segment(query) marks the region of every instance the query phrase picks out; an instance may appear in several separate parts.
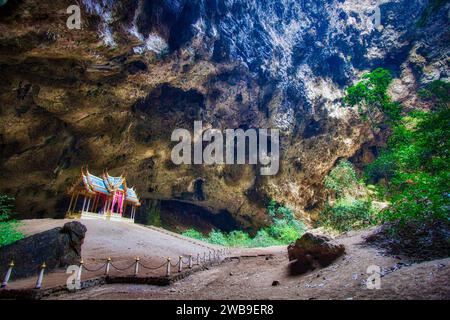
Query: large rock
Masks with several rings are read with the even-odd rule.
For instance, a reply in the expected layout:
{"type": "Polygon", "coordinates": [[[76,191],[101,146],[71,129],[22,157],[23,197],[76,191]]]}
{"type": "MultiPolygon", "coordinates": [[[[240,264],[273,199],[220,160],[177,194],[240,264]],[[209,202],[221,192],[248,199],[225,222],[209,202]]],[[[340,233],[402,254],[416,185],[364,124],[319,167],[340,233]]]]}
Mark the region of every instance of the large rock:
{"type": "Polygon", "coordinates": [[[6,271],[10,262],[14,261],[15,264],[13,278],[19,278],[33,276],[37,274],[40,265],[45,262],[48,270],[64,267],[74,264],[78,264],[81,258],[81,249],[87,229],[81,222],[73,221],[65,224],[62,228],[60,227],[30,236],[15,243],[1,248],[0,251],[0,274],[3,275],[6,271]]]}
{"type": "Polygon", "coordinates": [[[297,260],[291,266],[291,271],[294,273],[300,274],[318,267],[325,267],[331,264],[337,258],[345,253],[345,249],[344,245],[336,243],[329,238],[324,236],[315,235],[311,233],[306,233],[294,243],[290,244],[287,249],[288,253],[289,261],[297,260]]]}

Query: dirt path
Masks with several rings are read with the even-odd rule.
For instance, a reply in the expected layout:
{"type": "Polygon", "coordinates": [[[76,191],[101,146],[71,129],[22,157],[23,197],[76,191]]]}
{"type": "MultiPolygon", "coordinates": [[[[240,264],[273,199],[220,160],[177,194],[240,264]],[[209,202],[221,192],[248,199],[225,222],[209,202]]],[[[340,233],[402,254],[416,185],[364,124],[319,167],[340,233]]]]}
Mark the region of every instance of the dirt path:
{"type": "MultiPolygon", "coordinates": [[[[79,220],[88,228],[82,249],[82,254],[85,262],[103,260],[110,257],[116,260],[127,259],[138,257],[149,260],[155,259],[159,261],[168,257],[176,259],[180,255],[196,254],[215,249],[219,247],[189,238],[161,229],[134,224],[110,221],[90,220],[79,220]]],[[[21,231],[28,235],[34,234],[49,229],[62,226],[66,223],[75,220],[64,220],[44,219],[42,220],[26,220],[22,221],[21,231]]]]}
{"type": "MultiPolygon", "coordinates": [[[[113,264],[119,268],[125,268],[131,265],[138,256],[141,260],[141,264],[151,268],[161,266],[169,256],[175,264],[180,256],[187,258],[192,253],[194,260],[198,254],[207,256],[208,252],[221,247],[212,245],[153,227],[149,228],[135,224],[110,221],[80,220],[87,227],[87,231],[84,243],[82,247],[82,255],[86,269],[83,275],[83,281],[103,274],[105,269],[100,267],[105,264],[107,258],[111,257],[113,264]],[[95,270],[101,269],[90,273],[87,269],[95,270]]],[[[63,220],[44,219],[40,220],[26,220],[22,221],[21,231],[26,235],[30,235],[64,225],[65,223],[74,220],[63,220]]],[[[64,270],[56,270],[46,274],[43,288],[49,288],[65,284],[68,277],[64,270]]],[[[17,280],[12,279],[7,287],[14,289],[32,288],[35,284],[36,277],[17,280]]],[[[140,267],[140,276],[160,276],[165,274],[165,268],[154,270],[149,270],[140,267]]],[[[122,271],[111,268],[111,275],[129,275],[133,273],[133,268],[122,271]]]]}
{"type": "Polygon", "coordinates": [[[376,249],[361,244],[364,233],[355,233],[338,239],[347,249],[347,254],[327,268],[315,270],[303,276],[289,276],[286,247],[276,247],[252,250],[243,249],[235,252],[241,255],[254,255],[258,253],[272,253],[274,258],[252,257],[236,259],[209,270],[197,273],[169,287],[159,287],[140,285],[114,285],[91,288],[74,294],[52,297],[58,299],[199,299],[248,299],[252,300],[265,299],[450,299],[450,258],[412,265],[398,257],[387,257],[376,249]],[[368,290],[364,281],[370,276],[366,272],[369,265],[379,265],[382,269],[381,290],[368,290]],[[273,281],[279,281],[280,285],[272,286],[273,281]]]}

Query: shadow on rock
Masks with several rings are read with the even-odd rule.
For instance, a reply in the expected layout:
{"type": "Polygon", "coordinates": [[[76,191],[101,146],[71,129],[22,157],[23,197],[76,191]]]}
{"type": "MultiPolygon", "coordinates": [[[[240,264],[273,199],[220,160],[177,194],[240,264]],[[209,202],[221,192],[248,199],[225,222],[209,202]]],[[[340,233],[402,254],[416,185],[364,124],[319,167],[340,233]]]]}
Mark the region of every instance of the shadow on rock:
{"type": "Polygon", "coordinates": [[[295,261],[289,264],[289,275],[300,275],[320,267],[326,267],[339,257],[345,253],[345,249],[344,245],[336,243],[329,238],[324,236],[315,235],[311,233],[306,233],[294,243],[290,244],[287,249],[288,253],[289,261],[295,261]]]}
{"type": "Polygon", "coordinates": [[[0,248],[0,274],[3,275],[6,271],[10,262],[14,261],[15,266],[13,275],[15,279],[27,277],[36,275],[41,264],[45,262],[48,270],[66,267],[74,264],[78,264],[81,259],[81,247],[83,243],[87,229],[84,225],[77,221],[73,221],[65,224],[62,228],[60,227],[56,228],[36,234],[4,247],[0,248]]]}

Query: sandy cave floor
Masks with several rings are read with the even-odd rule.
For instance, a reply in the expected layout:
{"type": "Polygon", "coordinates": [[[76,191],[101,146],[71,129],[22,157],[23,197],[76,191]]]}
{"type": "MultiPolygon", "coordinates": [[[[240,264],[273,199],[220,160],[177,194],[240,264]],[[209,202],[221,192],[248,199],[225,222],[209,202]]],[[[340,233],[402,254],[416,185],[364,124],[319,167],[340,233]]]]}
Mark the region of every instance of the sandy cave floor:
{"type": "Polygon", "coordinates": [[[412,264],[405,259],[385,255],[379,249],[363,245],[363,238],[368,232],[353,232],[336,240],[345,245],[347,254],[328,267],[315,270],[303,275],[290,276],[286,247],[274,247],[262,249],[234,249],[231,255],[236,257],[244,255],[271,254],[272,258],[262,256],[254,257],[236,258],[226,263],[192,275],[168,287],[161,287],[145,285],[106,285],[83,290],[76,293],[53,296],[48,299],[128,299],[132,300],[149,299],[237,299],[248,300],[271,299],[426,299],[450,299],[450,258],[412,264]],[[365,282],[369,275],[366,268],[371,265],[380,266],[382,271],[380,290],[368,290],[365,282]],[[273,281],[278,281],[279,285],[273,286],[273,281]]]}

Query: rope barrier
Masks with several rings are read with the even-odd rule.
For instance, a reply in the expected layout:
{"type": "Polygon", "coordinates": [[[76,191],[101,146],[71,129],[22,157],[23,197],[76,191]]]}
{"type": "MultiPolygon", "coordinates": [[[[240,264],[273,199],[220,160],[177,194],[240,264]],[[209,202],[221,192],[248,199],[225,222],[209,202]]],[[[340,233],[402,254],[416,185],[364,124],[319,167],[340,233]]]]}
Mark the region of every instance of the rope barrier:
{"type": "Polygon", "coordinates": [[[107,266],[107,263],[105,263],[99,267],[95,269],[93,269],[87,268],[84,264],[83,269],[89,272],[97,272],[103,269],[107,266]]]}
{"type": "Polygon", "coordinates": [[[178,262],[175,264],[171,262],[170,263],[171,267],[177,267],[179,264],[179,262],[178,262]]]}
{"type": "MultiPolygon", "coordinates": [[[[77,280],[81,281],[81,277],[83,269],[87,272],[97,272],[103,269],[105,270],[104,274],[109,275],[111,267],[119,272],[128,270],[134,267],[134,275],[137,276],[139,271],[139,267],[152,271],[161,269],[166,267],[166,275],[168,278],[171,274],[171,267],[176,267],[179,274],[183,271],[183,267],[186,267],[190,269],[195,265],[199,266],[208,262],[220,262],[227,255],[231,252],[228,248],[222,248],[220,249],[214,249],[202,253],[197,253],[195,259],[191,253],[186,260],[183,256],[179,256],[178,261],[179,262],[173,263],[170,258],[167,258],[166,262],[156,266],[149,266],[141,263],[139,258],[137,257],[133,263],[125,267],[120,267],[113,264],[111,258],[108,258],[105,263],[96,267],[88,268],[81,259],[77,275],[77,280]]],[[[1,288],[6,288],[12,276],[17,276],[16,270],[14,268],[15,266],[13,261],[11,261],[1,283],[1,288]]],[[[48,266],[44,263],[39,268],[38,277],[36,281],[35,289],[40,289],[43,283],[45,271],[48,266]]],[[[53,271],[54,273],[58,273],[58,271],[53,271]]]]}
{"type": "Polygon", "coordinates": [[[164,263],[161,265],[157,267],[150,267],[143,265],[145,264],[140,263],[139,266],[145,269],[150,270],[156,270],[160,269],[168,264],[167,263],[166,261],[165,263],[164,263]]]}
{"type": "Polygon", "coordinates": [[[134,261],[131,265],[125,268],[120,268],[116,266],[112,263],[110,263],[111,267],[112,267],[116,270],[119,271],[125,271],[131,268],[135,265],[135,263],[134,261]]]}

